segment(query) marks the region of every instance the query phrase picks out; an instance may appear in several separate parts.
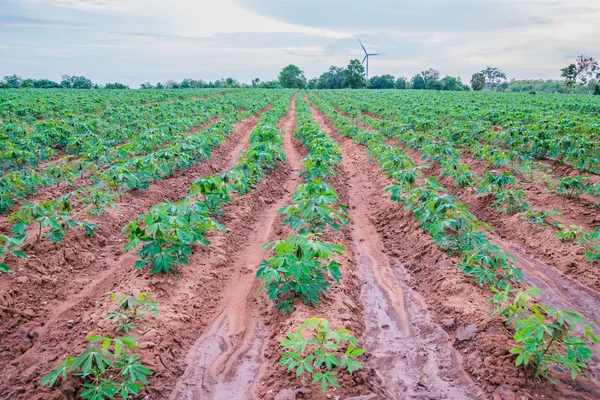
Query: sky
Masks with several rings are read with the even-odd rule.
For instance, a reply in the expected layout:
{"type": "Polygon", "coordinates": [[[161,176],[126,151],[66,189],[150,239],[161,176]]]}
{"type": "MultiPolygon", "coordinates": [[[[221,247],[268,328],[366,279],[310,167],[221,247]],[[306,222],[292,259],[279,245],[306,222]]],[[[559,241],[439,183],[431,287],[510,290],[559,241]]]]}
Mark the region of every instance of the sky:
{"type": "Polygon", "coordinates": [[[368,51],[385,54],[370,59],[369,76],[388,74],[410,78],[420,71],[432,68],[439,70],[442,75],[460,76],[467,83],[473,73],[490,65],[500,67],[510,79],[555,79],[560,77],[559,69],[574,61],[577,55],[583,54],[600,58],[600,0],[241,0],[0,0],[0,76],[15,74],[25,77],[59,80],[63,74],[83,75],[98,83],[121,82],[137,88],[140,83],[192,78],[209,81],[230,76],[248,84],[253,78],[273,80],[282,67],[289,64],[297,64],[308,78],[318,76],[332,65],[345,66],[352,59],[365,56],[356,39],[360,38],[368,51]]]}

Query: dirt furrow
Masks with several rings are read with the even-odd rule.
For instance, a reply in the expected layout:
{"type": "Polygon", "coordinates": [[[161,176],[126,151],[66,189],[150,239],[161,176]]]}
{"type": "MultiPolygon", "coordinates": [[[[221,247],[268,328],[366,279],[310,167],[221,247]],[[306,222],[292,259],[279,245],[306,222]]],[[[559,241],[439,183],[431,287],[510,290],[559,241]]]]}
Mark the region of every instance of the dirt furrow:
{"type": "MultiPolygon", "coordinates": [[[[56,364],[58,359],[81,343],[86,334],[107,328],[102,320],[109,306],[105,293],[111,291],[129,292],[133,290],[148,291],[155,294],[168,319],[178,319],[181,311],[192,307],[191,314],[212,306],[210,299],[204,304],[183,304],[170,296],[169,291],[184,287],[186,282],[193,282],[197,291],[203,284],[194,279],[194,273],[184,267],[182,279],[174,275],[149,277],[133,270],[133,254],[122,254],[123,240],[120,229],[130,220],[165,198],[178,200],[186,195],[187,186],[198,177],[223,171],[237,156],[243,143],[247,144],[249,136],[258,119],[258,115],[238,122],[230,139],[214,150],[210,159],[190,167],[187,171],[178,171],[173,177],[153,184],[147,191],[130,193],[119,205],[120,210],[97,218],[103,222],[92,239],[79,232],[69,233],[58,246],[43,242],[28,250],[33,255],[14,269],[16,273],[3,279],[0,288],[0,301],[3,305],[27,310],[34,318],[2,318],[0,326],[3,339],[0,348],[0,359],[3,370],[0,380],[0,395],[13,389],[20,393],[38,385],[41,373],[46,373],[56,364]]],[[[206,257],[213,249],[199,248],[193,257],[206,257]]],[[[150,365],[157,369],[167,369],[156,357],[150,365]]],[[[148,350],[158,346],[152,339],[148,339],[148,350]]],[[[218,249],[215,254],[217,262],[225,258],[218,249]]],[[[150,328],[150,338],[162,333],[150,328]]],[[[172,347],[168,358],[177,358],[172,347]]],[[[173,365],[171,373],[176,373],[178,366],[173,365]]],[[[160,318],[158,324],[168,323],[160,318]]]]}
{"type": "Polygon", "coordinates": [[[362,274],[363,284],[361,291],[366,329],[364,333],[365,347],[370,356],[366,367],[373,370],[381,381],[380,394],[385,398],[437,398],[460,399],[476,397],[479,391],[476,385],[461,368],[457,367],[459,355],[449,344],[448,334],[438,325],[432,322],[418,294],[404,282],[408,274],[399,261],[384,255],[383,242],[371,220],[374,209],[370,207],[374,199],[381,199],[384,193],[374,191],[372,185],[357,165],[349,148],[356,145],[338,135],[313,106],[313,112],[322,129],[338,141],[343,157],[342,165],[349,182],[349,215],[356,260],[362,274]]]}
{"type": "Polygon", "coordinates": [[[186,358],[187,369],[170,396],[173,399],[194,399],[198,398],[217,399],[234,395],[238,398],[246,398],[249,394],[260,364],[261,333],[264,329],[260,320],[260,310],[264,308],[264,299],[257,294],[257,284],[255,279],[256,267],[264,256],[262,245],[272,236],[272,227],[278,216],[278,210],[289,202],[294,189],[298,182],[300,167],[299,157],[295,150],[291,139],[295,125],[295,100],[292,99],[288,113],[280,123],[280,128],[285,132],[284,143],[288,168],[291,172],[281,184],[283,190],[280,197],[262,209],[250,230],[247,243],[239,247],[233,256],[232,268],[234,275],[222,294],[223,299],[218,316],[191,348],[186,358]]]}

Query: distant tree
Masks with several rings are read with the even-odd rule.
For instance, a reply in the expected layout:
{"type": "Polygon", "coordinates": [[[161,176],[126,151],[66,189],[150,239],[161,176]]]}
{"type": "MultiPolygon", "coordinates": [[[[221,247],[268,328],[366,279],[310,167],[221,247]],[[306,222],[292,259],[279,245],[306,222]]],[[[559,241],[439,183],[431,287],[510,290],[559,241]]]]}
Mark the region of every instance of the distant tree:
{"type": "Polygon", "coordinates": [[[312,78],[308,80],[307,87],[309,89],[317,89],[318,82],[318,78],[312,78]]]}
{"type": "Polygon", "coordinates": [[[444,78],[439,81],[442,83],[443,87],[442,89],[448,91],[452,91],[463,90],[463,86],[462,84],[457,78],[449,76],[445,76],[444,78]]]}
{"type": "Polygon", "coordinates": [[[307,81],[302,70],[295,65],[291,64],[282,69],[279,74],[278,78],[280,85],[284,88],[305,88],[307,84],[307,81]]]}
{"type": "Polygon", "coordinates": [[[350,61],[347,67],[344,71],[343,87],[347,88],[358,89],[367,87],[368,83],[364,75],[365,73],[365,69],[361,62],[357,59],[355,59],[350,61]]]}
{"type": "Polygon", "coordinates": [[[594,93],[592,94],[596,95],[600,95],[600,84],[596,84],[595,87],[594,93]]]}
{"type": "Polygon", "coordinates": [[[155,87],[149,82],[145,82],[140,85],[140,89],[145,89],[145,90],[149,89],[153,89],[155,87]]]}
{"type": "Polygon", "coordinates": [[[172,80],[167,80],[164,84],[164,88],[169,89],[179,89],[180,86],[179,83],[174,80],[170,79],[172,80]]]}
{"type": "Polygon", "coordinates": [[[486,80],[484,75],[480,72],[473,74],[470,82],[471,86],[474,91],[481,91],[485,86],[486,80]]]}
{"type": "Polygon", "coordinates": [[[501,92],[505,92],[508,88],[509,87],[509,83],[505,81],[506,82],[502,82],[499,86],[498,84],[497,90],[501,92]]]}
{"type": "Polygon", "coordinates": [[[344,68],[342,67],[330,66],[329,70],[326,76],[326,89],[340,89],[343,87],[344,75],[344,68]]]}
{"type": "Polygon", "coordinates": [[[278,80],[274,80],[270,81],[263,82],[260,84],[260,88],[269,89],[277,89],[281,88],[281,86],[278,80]]]}
{"type": "Polygon", "coordinates": [[[4,85],[6,88],[10,88],[17,89],[21,83],[23,79],[15,74],[10,76],[5,76],[3,81],[4,85]]]}
{"type": "Polygon", "coordinates": [[[324,72],[317,78],[316,87],[318,89],[327,89],[328,80],[329,74],[328,72],[324,72]]]}
{"type": "Polygon", "coordinates": [[[423,71],[422,70],[421,75],[426,85],[431,80],[439,80],[440,76],[440,72],[432,68],[428,69],[430,70],[423,71]]]}
{"type": "Polygon", "coordinates": [[[426,89],[431,90],[443,90],[444,86],[444,82],[443,84],[439,79],[433,79],[431,78],[426,82],[425,87],[426,89]]]}
{"type": "Polygon", "coordinates": [[[581,83],[586,84],[591,78],[595,76],[600,80],[600,68],[597,60],[592,57],[588,57],[581,55],[577,57],[576,62],[577,76],[581,82],[581,83]]]}
{"type": "Polygon", "coordinates": [[[94,85],[91,80],[83,76],[76,76],[62,75],[61,87],[69,89],[91,89],[94,85]]]}
{"type": "Polygon", "coordinates": [[[418,90],[425,89],[425,82],[423,78],[419,73],[412,78],[412,83],[411,85],[412,89],[416,89],[418,90]]]}
{"type": "Polygon", "coordinates": [[[119,90],[129,89],[129,86],[125,85],[121,83],[116,82],[114,83],[108,83],[104,85],[104,89],[121,89],[119,90]]]}
{"type": "Polygon", "coordinates": [[[260,78],[256,78],[252,80],[252,87],[256,88],[260,86],[261,82],[260,78]]]}
{"type": "Polygon", "coordinates": [[[486,85],[490,90],[494,90],[500,84],[507,79],[505,73],[498,68],[489,66],[484,69],[481,72],[485,78],[486,85]]]}
{"type": "Polygon", "coordinates": [[[578,74],[577,66],[575,64],[571,64],[566,67],[561,69],[561,77],[563,77],[566,84],[569,92],[572,90],[575,85],[577,80],[578,74]]]}
{"type": "Polygon", "coordinates": [[[40,80],[35,80],[33,84],[34,88],[44,89],[57,88],[61,88],[60,84],[54,81],[47,79],[38,79],[40,80]]]}
{"type": "Polygon", "coordinates": [[[19,88],[33,88],[34,86],[34,80],[32,79],[25,79],[21,81],[19,85],[19,88]]]}
{"type": "Polygon", "coordinates": [[[370,79],[370,84],[369,88],[374,89],[394,89],[395,81],[395,77],[389,74],[384,75],[380,76],[375,76],[371,78],[370,79]]]}
{"type": "Polygon", "coordinates": [[[238,80],[234,78],[229,77],[224,80],[224,87],[231,88],[239,88],[240,86],[240,84],[238,80]]]}
{"type": "Polygon", "coordinates": [[[407,79],[403,77],[399,77],[396,81],[395,84],[395,88],[398,89],[407,89],[408,83],[407,84],[407,79]]]}
{"type": "Polygon", "coordinates": [[[163,83],[159,82],[157,82],[156,86],[155,84],[155,89],[165,89],[165,87],[163,83]]]}
{"type": "Polygon", "coordinates": [[[179,88],[183,89],[187,89],[191,88],[190,83],[190,79],[185,78],[179,85],[179,88]]]}

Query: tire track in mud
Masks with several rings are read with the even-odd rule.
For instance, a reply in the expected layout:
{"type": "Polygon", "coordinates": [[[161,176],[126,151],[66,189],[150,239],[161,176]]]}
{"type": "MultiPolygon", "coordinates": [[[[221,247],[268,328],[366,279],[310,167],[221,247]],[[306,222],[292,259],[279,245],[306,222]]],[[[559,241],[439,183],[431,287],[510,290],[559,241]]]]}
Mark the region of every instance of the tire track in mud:
{"type": "MultiPolygon", "coordinates": [[[[40,374],[47,373],[57,359],[66,351],[70,352],[86,335],[86,329],[97,332],[102,329],[103,310],[113,305],[106,300],[105,292],[140,290],[165,293],[161,284],[180,286],[182,282],[191,279],[180,280],[174,276],[167,276],[163,279],[150,277],[133,270],[134,257],[130,254],[122,254],[123,240],[119,228],[129,220],[165,198],[177,200],[187,194],[187,185],[198,177],[223,171],[248,143],[250,135],[258,120],[261,112],[252,117],[236,122],[234,133],[214,150],[211,158],[195,165],[184,171],[179,171],[172,177],[155,183],[147,191],[129,194],[119,205],[121,212],[112,212],[101,218],[105,224],[94,238],[85,238],[78,234],[67,236],[58,248],[43,242],[34,250],[39,266],[27,264],[25,269],[15,275],[27,277],[24,284],[8,285],[5,279],[0,287],[0,299],[16,304],[25,309],[29,307],[38,311],[34,318],[25,321],[3,320],[0,326],[3,339],[0,348],[3,363],[0,381],[0,396],[10,388],[24,388],[37,381],[40,374]],[[95,256],[81,266],[82,258],[91,252],[95,256]],[[71,267],[66,268],[69,264],[84,267],[74,275],[71,267]],[[69,250],[75,245],[81,250],[78,254],[69,250]]],[[[177,301],[158,297],[162,313],[167,314],[177,301]]],[[[198,248],[193,258],[205,257],[206,248],[198,248]]],[[[151,364],[153,370],[161,368],[151,364]]]]}
{"type": "Polygon", "coordinates": [[[350,187],[349,214],[354,251],[363,282],[360,296],[364,306],[363,317],[366,328],[364,334],[364,346],[370,356],[364,367],[372,370],[381,382],[380,395],[384,398],[440,398],[457,399],[474,398],[481,393],[477,386],[459,366],[460,355],[449,343],[448,335],[440,326],[432,322],[419,295],[404,282],[407,272],[398,260],[391,259],[384,254],[383,242],[371,220],[370,198],[382,198],[383,193],[376,192],[358,166],[349,147],[357,145],[338,135],[319,110],[313,105],[313,117],[323,130],[339,143],[342,156],[342,167],[350,187]]]}
{"type": "Polygon", "coordinates": [[[259,359],[264,329],[259,313],[265,301],[257,294],[256,267],[264,257],[262,246],[271,236],[273,225],[278,216],[278,211],[290,201],[295,188],[299,181],[300,159],[292,143],[292,137],[295,126],[295,98],[292,98],[288,111],[278,126],[284,131],[284,149],[291,172],[284,183],[285,194],[262,210],[249,235],[252,240],[237,250],[232,266],[235,275],[224,290],[223,299],[218,316],[191,348],[186,357],[187,369],[170,395],[170,399],[220,399],[226,397],[246,399],[249,395],[260,365],[259,359]]]}

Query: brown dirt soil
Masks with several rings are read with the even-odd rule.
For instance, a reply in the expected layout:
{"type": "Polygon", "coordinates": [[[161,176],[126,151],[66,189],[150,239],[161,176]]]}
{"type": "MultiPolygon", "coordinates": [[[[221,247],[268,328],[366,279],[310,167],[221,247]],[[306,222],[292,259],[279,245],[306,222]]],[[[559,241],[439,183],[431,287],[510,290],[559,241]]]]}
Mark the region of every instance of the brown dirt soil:
{"type": "MultiPolygon", "coordinates": [[[[572,381],[564,374],[553,374],[553,378],[559,382],[558,386],[536,379],[530,371],[514,366],[514,357],[508,352],[512,342],[511,333],[507,331],[500,319],[487,313],[489,307],[486,303],[490,295],[488,290],[475,285],[455,267],[458,260],[447,255],[431,242],[428,234],[420,229],[416,220],[400,206],[389,201],[383,190],[391,183],[369,160],[363,147],[352,143],[348,138],[339,138],[347,150],[350,159],[356,163],[358,171],[366,176],[365,180],[379,196],[368,198],[368,210],[374,210],[372,221],[383,240],[383,250],[391,260],[395,270],[400,266],[406,271],[404,275],[400,273],[407,286],[419,293],[433,322],[443,327],[453,341],[453,346],[462,355],[456,360],[484,392],[486,397],[497,399],[530,399],[542,397],[556,399],[591,399],[600,397],[600,389],[595,378],[595,365],[588,372],[591,378],[572,381]],[[476,328],[472,335],[464,335],[473,324],[476,328]]],[[[334,129],[326,117],[322,116],[330,128],[334,129]]],[[[424,398],[431,398],[424,392],[424,398]]]]}
{"type": "MultiPolygon", "coordinates": [[[[153,276],[133,270],[134,255],[122,253],[124,243],[120,230],[130,220],[165,198],[176,201],[186,196],[186,187],[198,177],[224,171],[247,144],[250,133],[258,119],[258,115],[238,122],[231,138],[214,150],[211,158],[154,184],[147,191],[130,193],[119,204],[120,212],[112,212],[97,218],[98,228],[94,237],[89,238],[79,231],[68,232],[63,243],[56,246],[46,242],[34,243],[28,249],[29,258],[12,268],[16,273],[4,277],[0,283],[0,302],[3,306],[23,311],[28,317],[0,310],[0,369],[0,398],[71,398],[74,389],[70,383],[64,384],[59,391],[39,390],[40,379],[60,362],[62,357],[84,347],[84,338],[90,334],[110,333],[113,328],[103,319],[111,305],[104,293],[113,291],[124,293],[140,290],[150,292],[160,304],[160,315],[152,323],[152,327],[136,329],[134,333],[140,340],[142,358],[155,373],[147,392],[157,395],[168,393],[183,370],[182,362],[188,349],[206,326],[218,304],[220,290],[232,272],[227,267],[229,259],[225,246],[198,247],[189,262],[196,269],[186,266],[179,275],[153,276]]],[[[279,170],[255,189],[230,206],[223,221],[229,229],[210,238],[214,243],[230,240],[229,249],[243,239],[247,224],[271,197],[277,195],[277,181],[281,174],[279,170]]]]}

